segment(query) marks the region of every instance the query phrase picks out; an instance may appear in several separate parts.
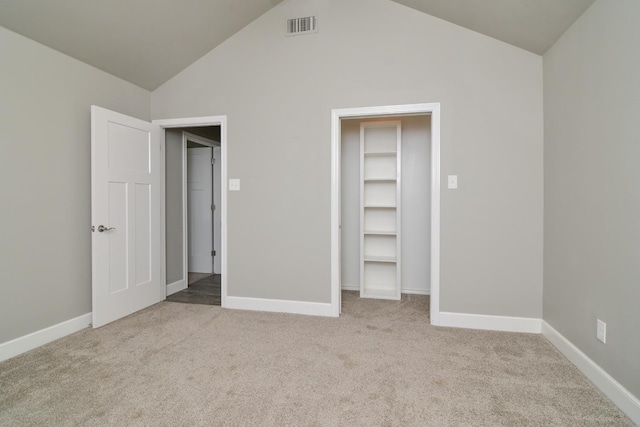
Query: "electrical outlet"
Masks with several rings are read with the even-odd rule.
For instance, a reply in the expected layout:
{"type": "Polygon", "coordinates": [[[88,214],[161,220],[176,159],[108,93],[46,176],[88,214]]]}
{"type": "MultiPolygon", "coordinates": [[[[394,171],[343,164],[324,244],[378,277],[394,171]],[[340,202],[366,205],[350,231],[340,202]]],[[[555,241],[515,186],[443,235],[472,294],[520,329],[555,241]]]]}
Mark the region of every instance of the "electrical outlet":
{"type": "Polygon", "coordinates": [[[599,319],[597,319],[597,338],[600,342],[606,343],[606,323],[604,322],[599,319]]]}

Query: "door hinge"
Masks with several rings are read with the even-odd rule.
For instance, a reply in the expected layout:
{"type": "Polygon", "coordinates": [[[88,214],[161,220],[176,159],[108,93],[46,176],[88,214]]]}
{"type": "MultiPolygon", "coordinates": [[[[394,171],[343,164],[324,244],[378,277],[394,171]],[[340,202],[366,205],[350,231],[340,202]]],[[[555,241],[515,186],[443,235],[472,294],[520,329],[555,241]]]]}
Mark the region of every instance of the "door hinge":
{"type": "Polygon", "coordinates": [[[211,160],[211,164],[214,165],[215,165],[215,158],[212,158],[211,160]]]}
{"type": "Polygon", "coordinates": [[[216,210],[216,205],[214,204],[211,205],[211,210],[214,211],[216,210]]]}
{"type": "Polygon", "coordinates": [[[211,256],[216,256],[216,251],[214,250],[211,251],[211,256]]]}

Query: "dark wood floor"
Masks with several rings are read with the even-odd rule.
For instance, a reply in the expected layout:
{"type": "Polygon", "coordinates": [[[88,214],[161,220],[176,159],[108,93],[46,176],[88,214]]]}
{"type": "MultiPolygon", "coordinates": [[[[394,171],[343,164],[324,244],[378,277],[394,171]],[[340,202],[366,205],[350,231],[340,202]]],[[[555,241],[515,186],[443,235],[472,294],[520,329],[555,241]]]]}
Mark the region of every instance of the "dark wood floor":
{"type": "Polygon", "coordinates": [[[217,274],[214,274],[191,284],[185,289],[167,297],[166,301],[185,303],[215,305],[221,305],[221,275],[217,274]]]}

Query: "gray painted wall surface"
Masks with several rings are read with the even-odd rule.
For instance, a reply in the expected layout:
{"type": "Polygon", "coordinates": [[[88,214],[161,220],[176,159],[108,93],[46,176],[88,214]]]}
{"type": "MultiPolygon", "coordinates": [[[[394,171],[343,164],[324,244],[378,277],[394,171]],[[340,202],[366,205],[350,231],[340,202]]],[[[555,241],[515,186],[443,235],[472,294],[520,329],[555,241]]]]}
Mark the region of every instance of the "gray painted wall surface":
{"type": "MultiPolygon", "coordinates": [[[[403,292],[430,292],[430,250],[431,142],[430,116],[410,116],[400,118],[402,128],[401,139],[401,287],[403,292]]],[[[341,176],[341,234],[342,238],[341,257],[342,286],[359,287],[360,281],[360,123],[378,120],[351,119],[342,121],[341,154],[342,171],[341,176]]],[[[391,120],[387,118],[379,120],[391,120]]]]}
{"type": "Polygon", "coordinates": [[[165,201],[166,205],[166,284],[168,285],[185,278],[183,262],[184,258],[183,249],[183,179],[182,130],[166,129],[165,134],[166,149],[165,153],[166,165],[166,197],[165,201]]]}
{"type": "Polygon", "coordinates": [[[76,317],[91,312],[90,153],[90,106],[94,104],[143,119],[149,119],[150,92],[142,89],[0,27],[0,169],[2,176],[0,182],[3,210],[0,225],[0,270],[3,276],[0,304],[0,343],[7,341],[76,317]]]}
{"type": "Polygon", "coordinates": [[[458,174],[461,189],[442,192],[441,307],[443,311],[541,318],[542,311],[542,57],[386,0],[300,0],[281,3],[152,93],[152,116],[157,119],[221,114],[228,115],[228,177],[241,179],[241,191],[228,193],[228,290],[234,296],[321,302],[330,301],[330,112],[334,108],[431,102],[442,103],[442,176],[458,174]],[[316,35],[284,37],[285,18],[318,14],[319,31],[316,35]]]}
{"type": "Polygon", "coordinates": [[[636,0],[598,0],[544,56],[545,166],[544,319],[636,396],[640,397],[640,250],[640,87],[638,77],[640,73],[640,3],[636,0]],[[607,344],[596,341],[596,322],[598,318],[607,323],[607,344]]]}

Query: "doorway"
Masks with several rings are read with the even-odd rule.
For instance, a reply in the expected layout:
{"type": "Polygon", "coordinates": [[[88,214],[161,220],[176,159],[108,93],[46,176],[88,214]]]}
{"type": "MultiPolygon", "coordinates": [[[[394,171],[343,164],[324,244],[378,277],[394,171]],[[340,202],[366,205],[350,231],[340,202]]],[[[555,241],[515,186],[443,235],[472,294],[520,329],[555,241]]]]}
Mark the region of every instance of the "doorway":
{"type": "MultiPolygon", "coordinates": [[[[178,204],[182,195],[182,233],[184,237],[182,250],[183,266],[187,272],[187,287],[167,295],[167,301],[199,304],[220,305],[221,301],[220,240],[221,229],[220,225],[220,157],[219,126],[198,129],[182,128],[166,130],[165,139],[167,146],[167,168],[176,167],[178,158],[182,160],[181,195],[175,194],[171,191],[173,187],[167,181],[167,205],[178,204]],[[173,156],[172,145],[177,145],[176,141],[180,145],[181,156],[173,156]]],[[[167,228],[178,227],[180,221],[168,221],[167,228]]],[[[171,266],[167,274],[174,273],[171,266]]],[[[173,244],[167,241],[168,250],[173,244]]]]}
{"type": "Polygon", "coordinates": [[[162,137],[163,159],[165,166],[165,201],[164,206],[165,216],[163,243],[164,250],[166,295],[168,301],[194,303],[224,306],[226,293],[226,188],[223,184],[226,180],[226,118],[221,116],[185,119],[157,120],[153,122],[163,127],[162,137]]]}
{"type": "Polygon", "coordinates": [[[341,125],[341,291],[354,291],[362,297],[399,300],[402,294],[428,295],[430,279],[429,263],[430,253],[430,181],[431,115],[413,115],[390,118],[365,118],[343,119],[341,125]],[[385,136],[391,139],[391,150],[381,150],[381,144],[385,142],[385,136]],[[357,194],[363,194],[359,200],[357,194]]]}
{"type": "Polygon", "coordinates": [[[167,223],[167,234],[182,232],[182,246],[179,238],[174,242],[167,240],[167,274],[170,281],[174,276],[181,277],[186,270],[186,288],[182,279],[181,286],[175,285],[167,291],[167,301],[198,304],[217,305],[221,304],[220,240],[221,233],[219,215],[214,215],[220,207],[220,133],[220,126],[198,128],[183,128],[169,129],[165,131],[167,181],[166,185],[167,223]],[[176,180],[180,185],[168,181],[175,178],[172,173],[182,176],[176,180]],[[179,210],[183,211],[179,219],[171,213],[179,210]],[[175,262],[182,257],[182,268],[178,269],[175,262]],[[216,169],[216,156],[219,162],[216,169]],[[217,207],[214,200],[218,200],[217,207]]]}
{"type": "MultiPolygon", "coordinates": [[[[343,277],[355,277],[353,265],[347,267],[346,275],[343,275],[343,261],[360,252],[348,249],[349,242],[358,246],[358,235],[349,231],[349,226],[353,231],[353,217],[357,222],[359,214],[348,214],[349,218],[344,216],[343,203],[350,198],[342,196],[343,191],[348,191],[343,184],[356,183],[358,178],[351,176],[343,176],[343,156],[349,153],[348,141],[343,141],[343,124],[348,128],[350,124],[375,121],[380,120],[398,120],[403,117],[428,116],[429,124],[430,148],[427,153],[430,158],[426,162],[430,167],[430,184],[423,179],[422,185],[431,189],[428,198],[430,217],[429,222],[420,224],[425,230],[422,242],[414,239],[409,257],[417,253],[416,246],[427,245],[426,261],[430,261],[427,272],[420,271],[419,260],[414,258],[410,276],[428,278],[428,287],[416,281],[403,288],[403,293],[430,293],[430,319],[432,324],[437,325],[439,317],[439,247],[440,223],[440,104],[414,104],[407,105],[342,109],[332,111],[332,176],[331,261],[332,311],[336,316],[340,313],[342,304],[343,277]],[[349,254],[343,254],[343,250],[349,250],[349,254]]],[[[408,187],[407,195],[411,198],[410,203],[416,204],[415,197],[411,197],[411,192],[420,189],[414,185],[408,187]]],[[[355,288],[354,283],[343,283],[350,286],[355,288]]]]}

